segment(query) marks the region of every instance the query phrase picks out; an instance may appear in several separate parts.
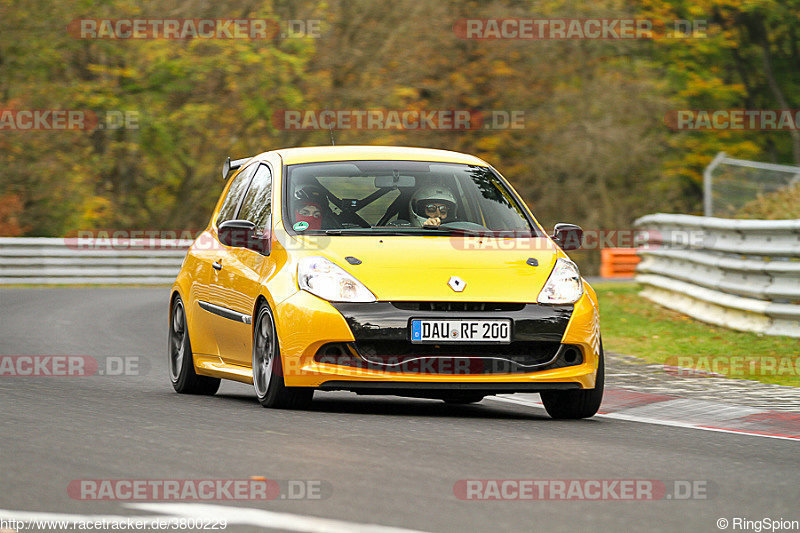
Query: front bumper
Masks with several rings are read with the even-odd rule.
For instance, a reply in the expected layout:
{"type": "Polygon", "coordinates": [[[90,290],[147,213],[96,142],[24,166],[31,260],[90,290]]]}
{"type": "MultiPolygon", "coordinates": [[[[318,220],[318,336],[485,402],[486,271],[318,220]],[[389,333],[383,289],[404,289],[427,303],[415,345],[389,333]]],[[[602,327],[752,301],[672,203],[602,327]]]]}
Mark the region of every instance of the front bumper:
{"type": "Polygon", "coordinates": [[[587,293],[573,306],[548,306],[533,304],[499,304],[497,309],[483,310],[453,303],[455,309],[441,310],[409,302],[378,302],[367,304],[329,303],[302,290],[277,306],[275,311],[286,385],[319,388],[325,390],[352,390],[373,393],[385,390],[388,395],[400,390],[478,390],[484,393],[513,392],[593,387],[599,354],[599,329],[596,301],[587,293]],[[512,343],[504,345],[411,345],[408,334],[410,319],[428,317],[467,318],[512,318],[512,343]],[[570,365],[552,358],[559,353],[564,353],[564,344],[580,352],[580,359],[570,365]],[[325,357],[329,347],[338,345],[350,347],[343,358],[325,357]],[[456,363],[466,359],[470,362],[465,366],[456,363]],[[385,365],[387,361],[401,365],[385,365]]]}

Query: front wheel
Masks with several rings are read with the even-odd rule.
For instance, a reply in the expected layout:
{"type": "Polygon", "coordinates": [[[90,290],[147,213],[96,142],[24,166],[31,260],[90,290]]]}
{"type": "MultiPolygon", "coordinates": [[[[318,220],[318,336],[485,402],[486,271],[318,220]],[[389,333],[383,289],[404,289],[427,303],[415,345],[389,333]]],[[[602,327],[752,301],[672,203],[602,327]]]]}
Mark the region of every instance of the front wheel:
{"type": "Polygon", "coordinates": [[[170,311],[170,323],[168,349],[170,379],[174,389],[179,393],[189,394],[212,395],[216,393],[220,385],[221,379],[198,375],[195,370],[184,305],[180,296],[175,296],[170,311]]]}
{"type": "Polygon", "coordinates": [[[541,399],[548,414],[555,419],[576,419],[587,418],[595,415],[601,405],[604,388],[604,353],[601,341],[597,374],[594,388],[577,390],[540,392],[541,399]]]}
{"type": "Polygon", "coordinates": [[[262,304],[257,313],[253,331],[253,348],[252,367],[254,388],[259,401],[263,407],[291,409],[302,409],[309,406],[313,397],[313,388],[286,387],[279,348],[279,343],[272,313],[267,304],[262,304]]]}

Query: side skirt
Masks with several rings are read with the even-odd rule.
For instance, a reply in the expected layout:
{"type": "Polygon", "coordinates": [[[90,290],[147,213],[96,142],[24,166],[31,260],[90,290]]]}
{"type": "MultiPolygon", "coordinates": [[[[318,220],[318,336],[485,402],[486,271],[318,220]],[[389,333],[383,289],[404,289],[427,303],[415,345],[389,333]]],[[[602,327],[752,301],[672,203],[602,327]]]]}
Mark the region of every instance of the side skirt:
{"type": "Polygon", "coordinates": [[[195,367],[197,374],[213,377],[232,380],[253,385],[252,369],[248,367],[226,363],[221,360],[218,356],[211,356],[199,354],[194,354],[195,362],[195,367]]]}

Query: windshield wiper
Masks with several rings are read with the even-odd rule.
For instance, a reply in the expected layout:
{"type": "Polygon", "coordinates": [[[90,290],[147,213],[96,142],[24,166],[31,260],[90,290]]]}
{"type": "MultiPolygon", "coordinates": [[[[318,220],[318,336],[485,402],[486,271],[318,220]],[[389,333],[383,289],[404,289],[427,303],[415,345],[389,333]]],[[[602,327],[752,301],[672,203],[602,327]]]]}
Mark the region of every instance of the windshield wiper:
{"type": "Polygon", "coordinates": [[[398,228],[343,228],[341,229],[331,229],[325,230],[325,235],[405,235],[414,232],[419,232],[419,228],[412,228],[411,231],[398,228]]]}
{"type": "Polygon", "coordinates": [[[456,228],[436,226],[422,226],[423,231],[435,232],[445,234],[466,235],[483,236],[492,237],[496,233],[488,229],[484,230],[475,230],[460,228],[456,228]]]}
{"type": "Polygon", "coordinates": [[[433,231],[439,233],[453,235],[465,235],[492,238],[532,238],[538,236],[531,232],[508,230],[475,229],[444,226],[423,226],[424,231],[433,231]]]}
{"type": "Polygon", "coordinates": [[[423,226],[419,227],[376,227],[368,228],[364,227],[352,228],[330,229],[323,231],[327,235],[422,235],[431,233],[445,235],[464,235],[501,238],[508,238],[521,236],[512,231],[494,231],[487,229],[483,230],[436,226],[423,226]]]}

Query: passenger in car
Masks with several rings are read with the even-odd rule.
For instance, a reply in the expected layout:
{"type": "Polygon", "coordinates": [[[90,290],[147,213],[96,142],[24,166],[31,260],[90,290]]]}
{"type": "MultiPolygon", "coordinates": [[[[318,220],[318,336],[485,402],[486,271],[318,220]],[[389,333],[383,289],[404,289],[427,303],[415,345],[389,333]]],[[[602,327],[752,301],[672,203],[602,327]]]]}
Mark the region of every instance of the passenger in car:
{"type": "Polygon", "coordinates": [[[292,204],[294,219],[294,223],[303,222],[308,224],[307,229],[318,230],[322,228],[322,206],[326,196],[323,190],[313,185],[305,185],[298,188],[295,192],[292,204]]]}
{"type": "Polygon", "coordinates": [[[308,225],[308,229],[316,230],[321,229],[322,212],[321,207],[317,204],[312,202],[308,202],[300,205],[295,210],[295,223],[300,222],[306,222],[308,225]]]}

